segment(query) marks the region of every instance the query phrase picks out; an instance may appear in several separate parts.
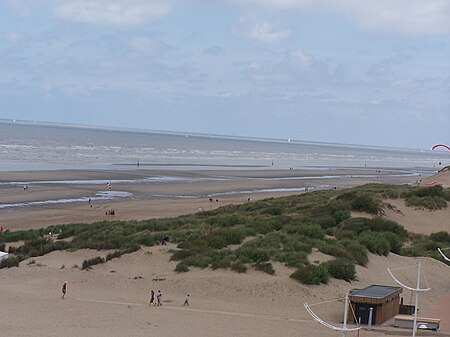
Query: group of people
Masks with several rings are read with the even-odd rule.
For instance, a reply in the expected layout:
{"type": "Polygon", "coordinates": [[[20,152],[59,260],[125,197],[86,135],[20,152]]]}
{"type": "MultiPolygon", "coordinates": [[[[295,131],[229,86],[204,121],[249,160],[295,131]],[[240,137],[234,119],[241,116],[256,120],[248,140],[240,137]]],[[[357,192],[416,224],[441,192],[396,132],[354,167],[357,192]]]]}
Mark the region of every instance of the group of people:
{"type": "Polygon", "coordinates": [[[158,290],[156,296],[156,302],[155,299],[155,293],[153,289],[152,289],[150,293],[150,300],[149,305],[150,307],[153,303],[154,306],[162,306],[162,294],[161,290],[158,290]]]}
{"type": "MultiPolygon", "coordinates": [[[[163,296],[161,290],[158,290],[156,294],[156,302],[155,299],[155,293],[153,289],[151,289],[150,293],[150,297],[149,306],[162,306],[162,300],[163,296]]],[[[62,294],[61,298],[64,299],[67,292],[68,287],[68,283],[66,280],[61,287],[62,294]]],[[[185,298],[183,306],[189,306],[190,295],[188,293],[185,298]]]]}
{"type": "MultiPolygon", "coordinates": [[[[150,307],[153,303],[153,306],[162,306],[162,294],[161,290],[158,290],[156,296],[156,302],[155,299],[155,293],[153,289],[151,289],[150,294],[150,298],[149,305],[150,307]]],[[[190,295],[188,293],[185,298],[183,306],[189,306],[190,295]]]]}
{"type": "Polygon", "coordinates": [[[115,210],[109,210],[105,212],[105,215],[112,216],[116,215],[115,214],[115,210]]]}

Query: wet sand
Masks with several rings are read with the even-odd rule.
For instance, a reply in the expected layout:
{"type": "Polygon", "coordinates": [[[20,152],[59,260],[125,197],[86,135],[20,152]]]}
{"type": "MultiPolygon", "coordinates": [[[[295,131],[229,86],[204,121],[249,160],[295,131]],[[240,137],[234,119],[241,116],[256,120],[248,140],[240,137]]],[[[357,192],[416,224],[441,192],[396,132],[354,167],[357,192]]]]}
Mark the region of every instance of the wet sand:
{"type": "Polygon", "coordinates": [[[11,230],[33,228],[63,223],[83,223],[113,219],[106,212],[113,209],[115,213],[114,219],[128,220],[177,216],[196,212],[200,209],[209,210],[226,204],[247,202],[253,200],[301,193],[306,190],[349,187],[369,183],[415,183],[419,177],[412,171],[363,169],[255,170],[150,170],[134,169],[129,171],[106,170],[90,171],[70,170],[48,171],[0,172],[0,215],[3,227],[11,230]],[[100,193],[128,193],[129,197],[106,200],[95,200],[100,193]],[[1,207],[7,204],[14,206],[18,203],[23,203],[21,207],[1,207]],[[112,182],[111,188],[107,187],[106,182],[112,182]],[[92,208],[87,201],[92,198],[92,208]],[[73,199],[79,202],[65,202],[73,199]],[[43,203],[38,205],[32,203],[43,203]]]}

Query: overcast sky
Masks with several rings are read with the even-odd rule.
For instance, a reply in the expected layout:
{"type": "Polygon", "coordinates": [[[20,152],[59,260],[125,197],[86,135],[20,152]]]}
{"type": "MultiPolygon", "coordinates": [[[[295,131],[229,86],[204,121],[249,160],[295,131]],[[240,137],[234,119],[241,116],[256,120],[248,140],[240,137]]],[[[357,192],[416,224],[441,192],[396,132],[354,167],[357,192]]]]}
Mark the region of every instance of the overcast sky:
{"type": "Polygon", "coordinates": [[[0,0],[0,118],[8,118],[164,130],[332,142],[420,148],[427,148],[436,143],[450,143],[450,0],[117,0],[0,0]]]}

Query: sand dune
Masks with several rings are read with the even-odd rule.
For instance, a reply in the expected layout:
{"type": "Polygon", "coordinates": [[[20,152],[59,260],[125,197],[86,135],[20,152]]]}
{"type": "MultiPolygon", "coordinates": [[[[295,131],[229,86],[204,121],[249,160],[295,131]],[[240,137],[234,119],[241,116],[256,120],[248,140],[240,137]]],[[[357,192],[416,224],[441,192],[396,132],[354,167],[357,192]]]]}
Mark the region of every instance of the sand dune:
{"type": "MultiPolygon", "coordinates": [[[[450,294],[450,267],[436,260],[428,258],[415,259],[391,254],[387,257],[371,255],[368,267],[357,267],[358,281],[350,283],[332,279],[328,285],[308,286],[300,284],[289,277],[293,270],[279,263],[273,263],[277,274],[273,276],[254,270],[241,274],[224,270],[194,269],[186,273],[174,272],[176,263],[170,261],[170,249],[176,249],[173,245],[163,246],[145,247],[139,251],[94,267],[89,272],[78,269],[84,259],[108,254],[91,250],[68,252],[58,251],[22,262],[20,268],[0,269],[0,310],[2,317],[0,324],[0,336],[48,336],[53,337],[86,336],[101,337],[105,336],[218,337],[244,337],[303,336],[307,337],[342,336],[337,332],[332,332],[314,322],[303,307],[304,301],[314,305],[315,312],[331,323],[338,325],[342,322],[343,305],[341,301],[317,304],[324,301],[340,298],[349,290],[375,284],[396,285],[387,272],[386,267],[394,268],[413,267],[395,271],[397,277],[407,284],[415,284],[415,264],[420,260],[432,290],[420,296],[420,312],[434,312],[433,307],[446,294],[450,294]],[[164,303],[162,308],[148,307],[150,289],[162,290],[164,303]],[[69,284],[66,299],[61,300],[61,285],[66,280],[69,284]],[[183,299],[188,292],[191,298],[191,307],[182,307],[183,299]]],[[[95,204],[91,209],[88,205],[67,205],[55,207],[38,207],[17,212],[2,212],[2,219],[12,228],[32,228],[60,222],[86,222],[103,219],[105,209],[114,208],[118,219],[172,216],[196,212],[198,207],[213,208],[229,203],[244,203],[250,195],[254,200],[282,193],[223,196],[219,202],[210,204],[207,199],[137,200],[95,204]]],[[[386,216],[399,222],[411,231],[426,233],[448,229],[448,211],[429,212],[408,208],[400,201],[394,201],[397,212],[387,212],[386,216]]],[[[360,336],[377,337],[395,335],[384,331],[363,331],[360,336]]],[[[311,262],[328,260],[329,256],[316,251],[308,258],[311,262]]],[[[202,194],[222,186],[215,184],[199,187],[202,194]]],[[[198,185],[168,187],[174,189],[185,188],[186,194],[198,185]]],[[[406,305],[412,302],[411,293],[406,291],[403,295],[406,305]]],[[[342,186],[350,186],[355,181],[342,181],[342,186]]],[[[56,190],[48,193],[60,193],[56,190]]]]}
{"type": "MultiPolygon", "coordinates": [[[[314,286],[304,286],[289,278],[290,269],[275,263],[278,272],[274,277],[254,270],[244,274],[221,270],[195,269],[186,273],[174,273],[175,262],[169,262],[170,255],[168,251],[174,247],[170,245],[150,247],[94,267],[91,271],[82,271],[72,265],[81,265],[83,259],[106,254],[97,251],[54,252],[42,257],[34,258],[35,264],[29,264],[30,260],[22,262],[20,267],[0,271],[2,300],[0,304],[2,314],[1,335],[34,336],[36,330],[43,336],[185,336],[189,337],[200,336],[339,336],[314,323],[303,307],[304,301],[312,304],[341,297],[350,289],[364,287],[370,284],[393,284],[386,270],[388,266],[394,269],[412,264],[417,260],[392,254],[388,257],[371,255],[368,267],[358,267],[358,281],[350,283],[333,279],[328,285],[314,286]],[[162,289],[165,304],[160,308],[148,306],[150,289],[162,289]],[[65,301],[60,298],[60,287],[66,279],[70,283],[65,301]],[[191,297],[191,307],[182,307],[184,297],[188,292],[191,297]]],[[[450,292],[450,268],[439,261],[427,258],[421,258],[432,291],[421,296],[420,308],[424,310],[446,293],[450,292]]],[[[313,306],[319,315],[335,324],[340,324],[342,313],[342,301],[313,306]]],[[[415,273],[414,268],[398,271],[396,275],[405,283],[414,283],[415,273]]],[[[364,336],[384,336],[384,333],[365,333],[364,336]]],[[[409,302],[410,294],[404,292],[405,302],[409,302]]]]}

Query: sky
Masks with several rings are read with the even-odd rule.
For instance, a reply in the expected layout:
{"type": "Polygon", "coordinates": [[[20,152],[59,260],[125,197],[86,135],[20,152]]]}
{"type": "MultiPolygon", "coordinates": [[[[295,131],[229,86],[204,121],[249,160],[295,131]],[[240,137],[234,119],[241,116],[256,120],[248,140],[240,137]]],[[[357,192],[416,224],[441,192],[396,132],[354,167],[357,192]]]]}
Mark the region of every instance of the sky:
{"type": "Polygon", "coordinates": [[[127,0],[0,0],[0,118],[19,119],[157,130],[272,138],[427,149],[437,143],[450,143],[450,0],[127,0]]]}

